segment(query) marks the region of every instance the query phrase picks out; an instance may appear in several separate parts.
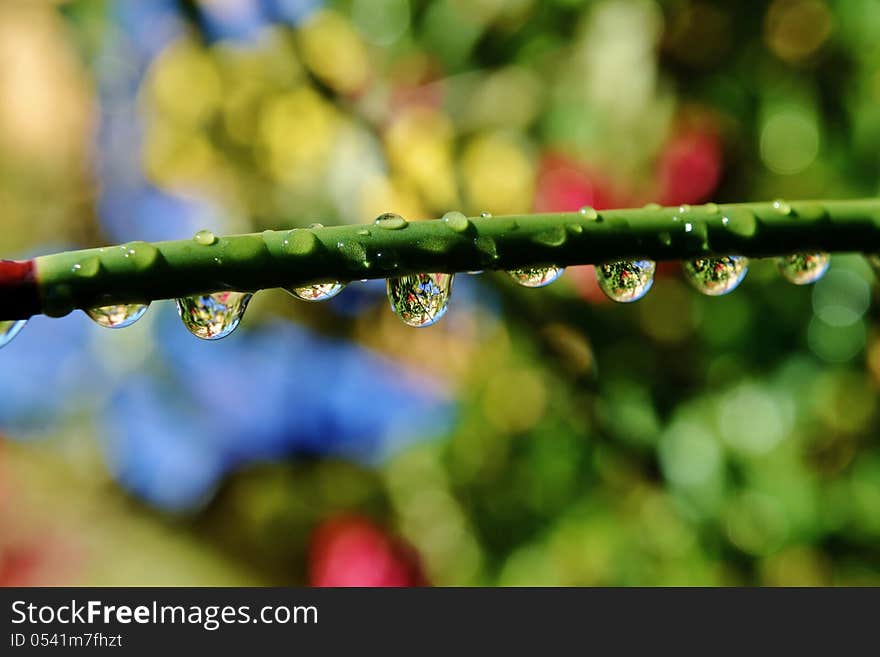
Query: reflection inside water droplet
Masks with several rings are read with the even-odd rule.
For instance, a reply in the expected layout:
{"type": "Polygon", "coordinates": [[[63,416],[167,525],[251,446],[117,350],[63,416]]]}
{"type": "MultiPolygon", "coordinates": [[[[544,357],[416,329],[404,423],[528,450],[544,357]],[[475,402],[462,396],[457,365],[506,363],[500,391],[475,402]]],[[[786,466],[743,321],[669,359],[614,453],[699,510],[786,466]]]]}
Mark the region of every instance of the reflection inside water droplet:
{"type": "Polygon", "coordinates": [[[27,323],[28,320],[13,320],[9,321],[0,321],[0,348],[2,348],[9,344],[21,331],[27,323]]]}
{"type": "Polygon", "coordinates": [[[90,318],[94,320],[97,324],[106,328],[120,329],[130,326],[140,319],[147,311],[149,304],[121,304],[94,308],[85,311],[90,318]]]}
{"type": "Polygon", "coordinates": [[[207,340],[215,340],[223,338],[230,334],[237,328],[252,297],[251,293],[233,292],[219,292],[211,294],[177,299],[177,305],[179,314],[184,324],[191,333],[199,338],[207,340]]]}
{"type": "Polygon", "coordinates": [[[785,279],[796,285],[805,285],[813,283],[821,278],[828,269],[830,262],[830,254],[823,252],[814,253],[800,253],[787,255],[777,258],[777,265],[780,272],[785,279]]]}
{"type": "Polygon", "coordinates": [[[596,272],[597,280],[602,291],[612,300],[623,303],[635,302],[643,297],[652,288],[656,264],[653,260],[637,260],[635,261],[622,261],[607,263],[596,266],[596,272]]]}
{"type": "Polygon", "coordinates": [[[454,277],[452,274],[436,273],[420,273],[387,280],[387,293],[392,310],[407,324],[414,327],[425,327],[436,323],[447,311],[454,277]]]}
{"type": "Polygon", "coordinates": [[[345,285],[338,282],[332,282],[299,287],[284,288],[285,290],[295,297],[305,301],[313,302],[329,300],[337,295],[344,289],[345,285]]]}
{"type": "Polygon", "coordinates": [[[701,293],[711,296],[718,296],[726,294],[734,290],[745,277],[748,270],[748,257],[732,255],[719,257],[700,258],[684,263],[683,270],[688,281],[701,293]]]}
{"type": "Polygon", "coordinates": [[[511,270],[507,272],[510,277],[520,285],[529,288],[538,288],[546,286],[554,282],[560,278],[564,272],[564,268],[553,266],[548,266],[544,267],[530,267],[511,270]]]}

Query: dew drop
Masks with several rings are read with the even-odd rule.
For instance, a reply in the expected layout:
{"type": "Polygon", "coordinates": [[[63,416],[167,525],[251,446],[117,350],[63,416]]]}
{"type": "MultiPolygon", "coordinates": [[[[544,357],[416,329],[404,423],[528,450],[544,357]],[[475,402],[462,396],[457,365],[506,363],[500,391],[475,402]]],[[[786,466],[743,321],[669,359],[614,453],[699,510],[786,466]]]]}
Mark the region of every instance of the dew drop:
{"type": "Polygon", "coordinates": [[[582,234],[584,228],[579,224],[566,224],[566,228],[571,234],[576,235],[582,234]]]}
{"type": "Polygon", "coordinates": [[[637,301],[643,297],[652,288],[656,264],[653,260],[636,260],[634,261],[620,261],[601,264],[596,267],[597,280],[602,291],[611,299],[617,302],[626,303],[637,301]]]}
{"type": "Polygon", "coordinates": [[[449,228],[454,231],[459,233],[467,231],[470,225],[470,223],[466,216],[462,213],[457,211],[451,211],[443,215],[442,219],[449,228]]]}
{"type": "Polygon", "coordinates": [[[13,320],[9,321],[0,321],[0,348],[2,348],[9,344],[21,331],[27,323],[28,320],[13,320]]]}
{"type": "Polygon", "coordinates": [[[719,213],[720,209],[718,205],[712,201],[708,203],[704,204],[703,208],[709,213],[714,215],[719,213]]]}
{"type": "Polygon", "coordinates": [[[485,218],[492,218],[492,213],[488,212],[481,212],[480,215],[480,217],[485,218]]]}
{"type": "Polygon", "coordinates": [[[405,228],[409,223],[401,216],[393,213],[385,213],[375,219],[374,224],[381,229],[390,230],[397,230],[405,228]]]}
{"type": "Polygon", "coordinates": [[[330,283],[322,283],[298,287],[285,288],[290,294],[299,299],[310,302],[315,302],[328,300],[338,295],[344,289],[345,285],[338,282],[332,282],[330,283]]]}
{"type": "Polygon", "coordinates": [[[736,255],[702,258],[685,262],[683,268],[687,279],[699,292],[711,296],[719,296],[732,292],[742,281],[748,272],[748,258],[736,255]]]}
{"type": "Polygon", "coordinates": [[[748,237],[755,235],[758,226],[755,214],[747,208],[728,208],[726,215],[728,222],[722,220],[731,232],[739,236],[748,237]]]}
{"type": "Polygon", "coordinates": [[[156,262],[159,256],[159,252],[157,248],[151,244],[144,242],[132,242],[120,247],[123,251],[123,257],[137,270],[145,270],[153,266],[156,262]]]}
{"type": "Polygon", "coordinates": [[[193,240],[197,243],[204,246],[209,246],[214,244],[217,242],[217,238],[214,233],[208,230],[200,230],[194,235],[193,240]]]}
{"type": "Polygon", "coordinates": [[[120,304],[93,308],[86,311],[87,315],[99,325],[106,328],[119,329],[130,326],[139,320],[147,311],[149,304],[120,304]]]}
{"type": "Polygon", "coordinates": [[[392,309],[407,325],[415,327],[425,327],[436,323],[447,311],[454,277],[452,274],[438,273],[420,273],[387,280],[387,293],[392,309]]]}
{"type": "Polygon", "coordinates": [[[657,237],[659,242],[664,246],[670,246],[672,242],[672,238],[669,232],[664,231],[659,233],[657,237]]]}
{"type": "Polygon", "coordinates": [[[508,271],[507,274],[517,283],[522,286],[530,288],[538,288],[546,286],[554,282],[560,278],[564,272],[564,268],[553,266],[545,267],[530,267],[517,269],[508,271]]]}
{"type": "Polygon", "coordinates": [[[659,203],[653,202],[651,202],[644,205],[642,209],[654,211],[662,209],[662,207],[659,203]]]}
{"type": "Polygon", "coordinates": [[[196,337],[207,340],[218,340],[231,334],[238,326],[252,297],[251,293],[233,292],[219,292],[211,294],[189,297],[177,300],[178,312],[186,328],[196,337]]]}
{"type": "Polygon", "coordinates": [[[599,220],[599,213],[593,208],[589,206],[584,206],[578,211],[580,215],[586,219],[593,221],[599,220]]]}
{"type": "Polygon", "coordinates": [[[482,235],[475,238],[474,243],[475,247],[479,251],[482,264],[488,265],[498,259],[497,246],[493,238],[485,235],[482,235]]]}
{"type": "Polygon", "coordinates": [[[687,204],[681,204],[679,208],[679,213],[682,214],[688,213],[691,209],[691,206],[687,204]]]}
{"type": "Polygon", "coordinates": [[[877,275],[880,276],[880,254],[874,253],[876,254],[866,254],[866,258],[869,264],[877,275]]]}
{"type": "Polygon", "coordinates": [[[89,257],[73,265],[71,270],[77,277],[90,278],[94,277],[99,273],[101,265],[99,257],[89,257]]]}
{"type": "Polygon", "coordinates": [[[536,234],[531,238],[534,243],[544,246],[553,247],[563,246],[567,238],[567,234],[563,226],[555,226],[555,227],[548,229],[536,234]]]}
{"type": "Polygon", "coordinates": [[[371,231],[366,228],[362,228],[357,230],[357,234],[360,236],[364,236],[366,237],[371,236],[371,231]]]}
{"type": "Polygon", "coordinates": [[[787,216],[792,213],[792,209],[789,203],[781,199],[777,199],[772,202],[773,208],[779,213],[787,216]]]}
{"type": "Polygon", "coordinates": [[[777,259],[777,266],[783,277],[790,282],[797,285],[805,285],[813,283],[820,279],[828,269],[830,262],[830,254],[823,252],[814,253],[799,253],[782,256],[777,259]]]}
{"type": "Polygon", "coordinates": [[[305,256],[311,253],[317,249],[319,242],[317,237],[310,230],[298,229],[291,229],[281,241],[281,249],[285,254],[295,256],[305,256]]]}
{"type": "Polygon", "coordinates": [[[352,240],[346,241],[338,241],[336,247],[346,260],[350,269],[370,268],[371,263],[367,255],[366,249],[360,242],[352,240]]]}

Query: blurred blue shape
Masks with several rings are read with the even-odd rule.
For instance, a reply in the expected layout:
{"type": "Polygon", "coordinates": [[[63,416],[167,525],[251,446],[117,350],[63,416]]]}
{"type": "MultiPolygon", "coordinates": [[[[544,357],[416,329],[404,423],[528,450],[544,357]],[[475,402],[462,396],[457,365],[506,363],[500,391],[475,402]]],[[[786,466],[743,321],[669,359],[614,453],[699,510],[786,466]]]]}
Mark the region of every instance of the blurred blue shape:
{"type": "Polygon", "coordinates": [[[198,415],[189,405],[183,404],[174,390],[163,386],[157,381],[142,377],[129,379],[113,398],[106,415],[103,430],[106,456],[111,472],[124,487],[152,504],[168,510],[179,511],[196,508],[206,501],[224,471],[223,455],[211,442],[210,437],[221,428],[214,417],[198,415]]]}
{"type": "Polygon", "coordinates": [[[378,463],[409,442],[437,437],[449,431],[455,417],[454,403],[436,381],[405,369],[359,346],[315,334],[295,325],[277,320],[249,331],[241,330],[221,342],[200,342],[186,331],[168,303],[164,308],[157,308],[158,352],[167,371],[161,380],[142,376],[126,381],[110,399],[101,425],[111,466],[123,486],[152,503],[170,510],[193,508],[205,500],[224,473],[242,463],[299,454],[333,456],[370,464],[378,463]]]}
{"type": "Polygon", "coordinates": [[[110,6],[111,15],[120,31],[126,35],[126,49],[135,49],[142,61],[150,61],[161,53],[169,43],[180,36],[185,30],[185,22],[179,11],[180,3],[175,0],[115,0],[110,6]]]}
{"type": "Polygon", "coordinates": [[[267,14],[277,21],[280,22],[296,25],[305,20],[316,10],[320,8],[324,3],[320,0],[263,0],[263,5],[267,14]]]}
{"type": "Polygon", "coordinates": [[[342,293],[325,302],[327,306],[339,315],[352,317],[357,316],[374,307],[386,298],[386,282],[381,279],[372,279],[365,281],[355,281],[346,286],[342,293]]]}
{"type": "Polygon", "coordinates": [[[242,42],[253,42],[258,38],[262,29],[268,22],[263,10],[261,0],[212,0],[214,1],[199,4],[202,30],[209,41],[228,40],[242,42]]]}
{"type": "Polygon", "coordinates": [[[42,316],[32,318],[17,338],[0,351],[0,429],[17,437],[26,437],[46,431],[72,413],[85,414],[95,409],[101,394],[107,387],[107,375],[88,349],[90,321],[79,314],[59,319],[52,319],[42,316]]]}

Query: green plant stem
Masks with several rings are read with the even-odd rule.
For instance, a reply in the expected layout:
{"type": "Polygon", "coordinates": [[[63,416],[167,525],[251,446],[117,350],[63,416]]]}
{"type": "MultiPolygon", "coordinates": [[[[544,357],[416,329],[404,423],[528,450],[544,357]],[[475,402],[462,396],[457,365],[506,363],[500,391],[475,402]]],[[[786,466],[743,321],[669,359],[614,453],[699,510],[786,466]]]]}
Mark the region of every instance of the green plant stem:
{"type": "Polygon", "coordinates": [[[759,203],[662,208],[656,207],[602,211],[470,218],[467,223],[438,220],[411,222],[394,231],[373,224],[276,231],[218,238],[209,246],[193,240],[131,244],[44,256],[34,259],[38,299],[29,305],[0,285],[0,320],[23,319],[38,311],[51,316],[62,316],[75,309],[180,297],[224,290],[253,291],[265,288],[299,286],[320,282],[392,277],[415,272],[453,272],[489,269],[509,269],[550,264],[565,266],[627,259],[682,260],[715,255],[735,254],[757,257],[809,251],[880,251],[880,199],[839,201],[804,201],[785,204],[759,203]]]}

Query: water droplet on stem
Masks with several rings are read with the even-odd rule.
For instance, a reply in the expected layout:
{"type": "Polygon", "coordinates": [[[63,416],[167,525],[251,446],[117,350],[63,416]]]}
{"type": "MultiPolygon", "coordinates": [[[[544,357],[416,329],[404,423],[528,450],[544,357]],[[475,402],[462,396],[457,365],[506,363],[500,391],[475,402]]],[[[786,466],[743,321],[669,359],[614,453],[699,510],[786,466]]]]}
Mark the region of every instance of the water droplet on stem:
{"type": "Polygon", "coordinates": [[[210,340],[218,340],[231,334],[238,326],[252,297],[251,293],[233,292],[220,292],[211,294],[189,297],[177,300],[178,312],[185,326],[192,334],[201,339],[210,340]]]}
{"type": "Polygon", "coordinates": [[[375,219],[374,224],[381,229],[390,230],[397,230],[405,228],[409,223],[404,218],[397,214],[391,213],[385,213],[375,219]]]}
{"type": "Polygon", "coordinates": [[[149,304],[120,304],[94,308],[86,311],[87,315],[99,325],[106,328],[119,329],[130,326],[139,320],[147,311],[149,304]]]}
{"type": "Polygon", "coordinates": [[[746,275],[748,270],[748,258],[743,256],[732,255],[728,256],[700,258],[685,263],[683,267],[687,279],[699,292],[711,296],[720,296],[731,292],[739,285],[746,275]]]}
{"type": "Polygon", "coordinates": [[[328,300],[338,295],[344,289],[345,285],[338,282],[330,282],[298,287],[285,288],[285,290],[298,299],[310,302],[316,302],[328,300]]]}
{"type": "Polygon", "coordinates": [[[387,280],[387,294],[392,309],[407,325],[415,327],[425,327],[436,323],[447,311],[454,277],[452,274],[438,273],[420,273],[387,280]]]}
{"type": "Polygon", "coordinates": [[[209,246],[214,244],[217,242],[217,238],[214,233],[208,230],[200,230],[194,235],[193,240],[197,243],[204,246],[209,246]]]}
{"type": "Polygon", "coordinates": [[[601,290],[611,299],[617,302],[624,303],[634,302],[644,297],[653,285],[656,262],[647,260],[620,261],[601,264],[596,266],[596,276],[601,290]]]}
{"type": "Polygon", "coordinates": [[[830,255],[824,252],[814,253],[796,253],[777,258],[777,266],[783,277],[790,282],[797,285],[805,285],[813,283],[820,279],[828,269],[830,262],[830,255]]]}
{"type": "Polygon", "coordinates": [[[507,274],[517,283],[522,286],[530,288],[538,288],[546,286],[554,282],[560,278],[564,272],[564,268],[553,266],[548,266],[544,267],[528,267],[507,271],[507,274]]]}

